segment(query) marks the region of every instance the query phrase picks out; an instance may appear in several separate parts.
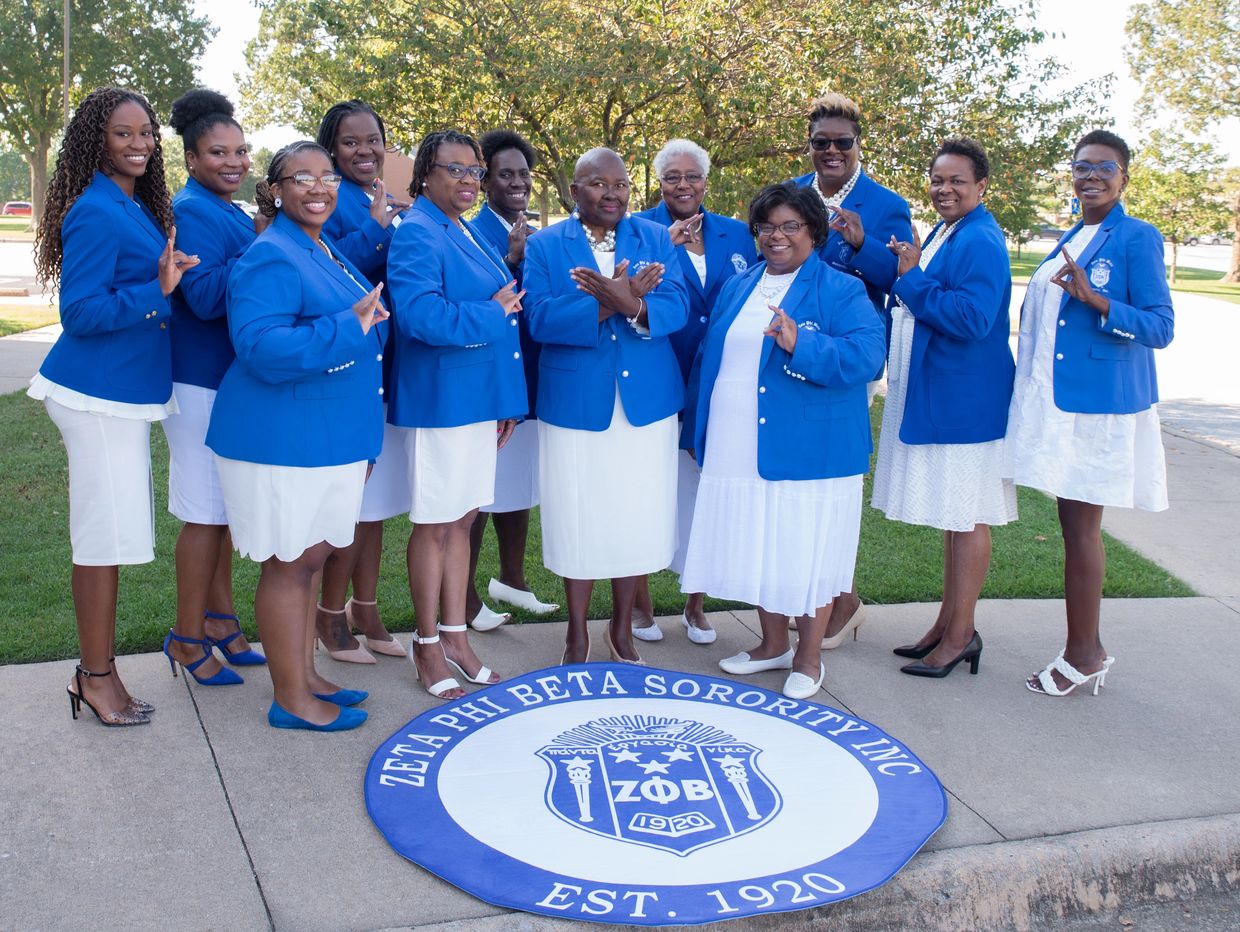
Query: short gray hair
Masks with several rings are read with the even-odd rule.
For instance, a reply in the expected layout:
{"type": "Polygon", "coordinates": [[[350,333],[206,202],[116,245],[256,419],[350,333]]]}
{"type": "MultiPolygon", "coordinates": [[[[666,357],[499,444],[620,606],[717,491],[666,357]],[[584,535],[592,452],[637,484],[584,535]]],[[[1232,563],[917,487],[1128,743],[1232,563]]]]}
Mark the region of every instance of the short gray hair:
{"type": "Polygon", "coordinates": [[[653,166],[656,175],[661,178],[668,161],[675,157],[685,155],[692,157],[696,161],[704,177],[708,176],[711,164],[710,156],[701,146],[688,139],[673,139],[666,143],[654,157],[653,166]]]}

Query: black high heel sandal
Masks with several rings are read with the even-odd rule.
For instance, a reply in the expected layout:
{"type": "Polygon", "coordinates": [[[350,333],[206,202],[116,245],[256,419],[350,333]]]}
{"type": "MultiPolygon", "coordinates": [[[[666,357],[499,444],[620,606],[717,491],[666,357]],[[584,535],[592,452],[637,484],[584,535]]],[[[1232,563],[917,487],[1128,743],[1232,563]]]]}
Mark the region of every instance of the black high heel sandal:
{"type": "Polygon", "coordinates": [[[919,661],[905,665],[901,668],[901,672],[914,676],[934,678],[942,678],[950,674],[957,665],[963,661],[968,661],[970,665],[970,674],[977,674],[983,645],[979,634],[975,632],[971,640],[962,653],[953,660],[942,666],[936,666],[928,665],[919,661]]]}
{"type": "Polygon", "coordinates": [[[127,710],[118,712],[101,712],[85,697],[82,682],[82,677],[102,677],[112,675],[112,669],[102,673],[87,671],[79,664],[76,668],[75,675],[76,693],[71,687],[66,687],[66,691],[69,696],[72,716],[75,721],[83,703],[91,710],[102,725],[110,727],[117,727],[148,724],[151,720],[146,714],[127,710]]]}

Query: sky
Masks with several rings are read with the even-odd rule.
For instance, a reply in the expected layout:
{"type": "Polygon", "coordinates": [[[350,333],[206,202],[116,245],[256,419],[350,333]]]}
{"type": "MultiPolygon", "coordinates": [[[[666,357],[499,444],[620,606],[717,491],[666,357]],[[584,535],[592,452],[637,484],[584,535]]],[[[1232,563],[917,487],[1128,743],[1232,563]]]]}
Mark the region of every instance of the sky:
{"type": "MultiPolygon", "coordinates": [[[[1145,133],[1136,123],[1135,105],[1140,93],[1140,86],[1131,76],[1124,58],[1124,25],[1133,2],[1121,0],[1041,0],[1037,25],[1052,35],[1042,46],[1044,56],[1056,58],[1070,67],[1069,79],[1051,91],[1064,92],[1087,80],[1112,74],[1116,76],[1109,104],[1114,121],[1113,128],[1131,144],[1136,144],[1145,133]]],[[[240,97],[235,75],[245,72],[244,49],[257,32],[258,11],[249,0],[211,0],[208,14],[219,31],[201,61],[199,76],[203,84],[222,91],[235,101],[240,97]]],[[[1231,120],[1213,130],[1212,138],[1227,156],[1230,165],[1240,165],[1240,120],[1231,120]]],[[[270,127],[250,132],[252,145],[274,149],[298,136],[290,127],[270,127]]],[[[1174,115],[1165,117],[1168,129],[1178,129],[1174,115]]]]}

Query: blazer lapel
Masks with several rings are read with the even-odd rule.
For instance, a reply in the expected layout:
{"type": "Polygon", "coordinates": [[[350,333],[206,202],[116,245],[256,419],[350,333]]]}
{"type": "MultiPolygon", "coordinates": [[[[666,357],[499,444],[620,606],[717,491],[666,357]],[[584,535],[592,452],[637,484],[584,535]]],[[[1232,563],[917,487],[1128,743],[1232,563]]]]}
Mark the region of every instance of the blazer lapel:
{"type": "MultiPolygon", "coordinates": [[[[706,282],[699,290],[703,297],[712,294],[719,281],[725,267],[731,263],[727,253],[727,238],[726,231],[722,224],[712,223],[713,215],[703,210],[703,225],[702,230],[706,262],[706,282]]],[[[696,286],[699,281],[695,273],[690,281],[696,286]]],[[[688,260],[691,266],[693,260],[688,260]]]]}
{"type": "MultiPolygon", "coordinates": [[[[599,269],[592,250],[587,242],[579,220],[574,214],[564,221],[565,227],[565,235],[563,239],[563,247],[567,258],[566,271],[579,267],[599,269]]],[[[620,262],[619,244],[617,243],[616,263],[620,262]]]]}

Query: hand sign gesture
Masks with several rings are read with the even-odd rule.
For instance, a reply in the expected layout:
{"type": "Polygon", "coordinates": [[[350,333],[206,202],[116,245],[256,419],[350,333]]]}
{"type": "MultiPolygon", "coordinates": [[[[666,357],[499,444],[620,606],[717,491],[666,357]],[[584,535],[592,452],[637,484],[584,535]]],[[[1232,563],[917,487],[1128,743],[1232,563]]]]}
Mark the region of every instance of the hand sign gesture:
{"type": "Polygon", "coordinates": [[[673,245],[678,246],[701,241],[701,234],[704,217],[700,212],[684,220],[675,221],[669,229],[669,235],[673,245]]]}
{"type": "Polygon", "coordinates": [[[184,271],[199,264],[200,260],[197,255],[189,256],[180,251],[175,249],[176,228],[172,227],[167,244],[158,261],[158,277],[162,293],[166,296],[170,295],[180,283],[184,271]]]}
{"type": "Polygon", "coordinates": [[[914,227],[912,233],[913,239],[912,243],[899,241],[892,235],[887,248],[897,255],[898,261],[898,275],[902,276],[918,265],[922,254],[920,237],[914,227]]]}
{"type": "Polygon", "coordinates": [[[793,353],[797,342],[798,330],[796,322],[785,313],[783,309],[772,305],[768,305],[774,315],[770,323],[763,333],[774,338],[777,345],[789,354],[793,353]]]}
{"type": "Polygon", "coordinates": [[[382,304],[379,299],[384,284],[381,282],[351,307],[362,327],[363,333],[368,333],[373,325],[388,318],[389,314],[382,304]]]}
{"type": "Polygon", "coordinates": [[[841,207],[835,207],[829,223],[829,228],[836,231],[855,249],[860,249],[864,242],[864,227],[859,214],[841,207]]]}
{"type": "Polygon", "coordinates": [[[508,251],[505,259],[508,264],[513,267],[519,266],[524,260],[526,244],[529,230],[525,214],[520,214],[514,222],[508,236],[508,251]]]}
{"type": "Polygon", "coordinates": [[[1095,291],[1089,282],[1087,274],[1074,260],[1066,250],[1061,250],[1065,265],[1051,277],[1051,281],[1064,290],[1073,298],[1095,309],[1105,316],[1109,310],[1109,300],[1095,291]]]}
{"type": "Polygon", "coordinates": [[[521,300],[526,293],[523,289],[520,293],[515,291],[516,283],[515,280],[509,282],[492,296],[491,300],[498,302],[504,310],[505,317],[522,311],[521,300]]]}
{"type": "Polygon", "coordinates": [[[387,197],[384,182],[380,179],[376,179],[372,186],[373,199],[369,211],[370,216],[384,228],[389,227],[393,219],[399,211],[411,206],[409,202],[387,197]]]}

